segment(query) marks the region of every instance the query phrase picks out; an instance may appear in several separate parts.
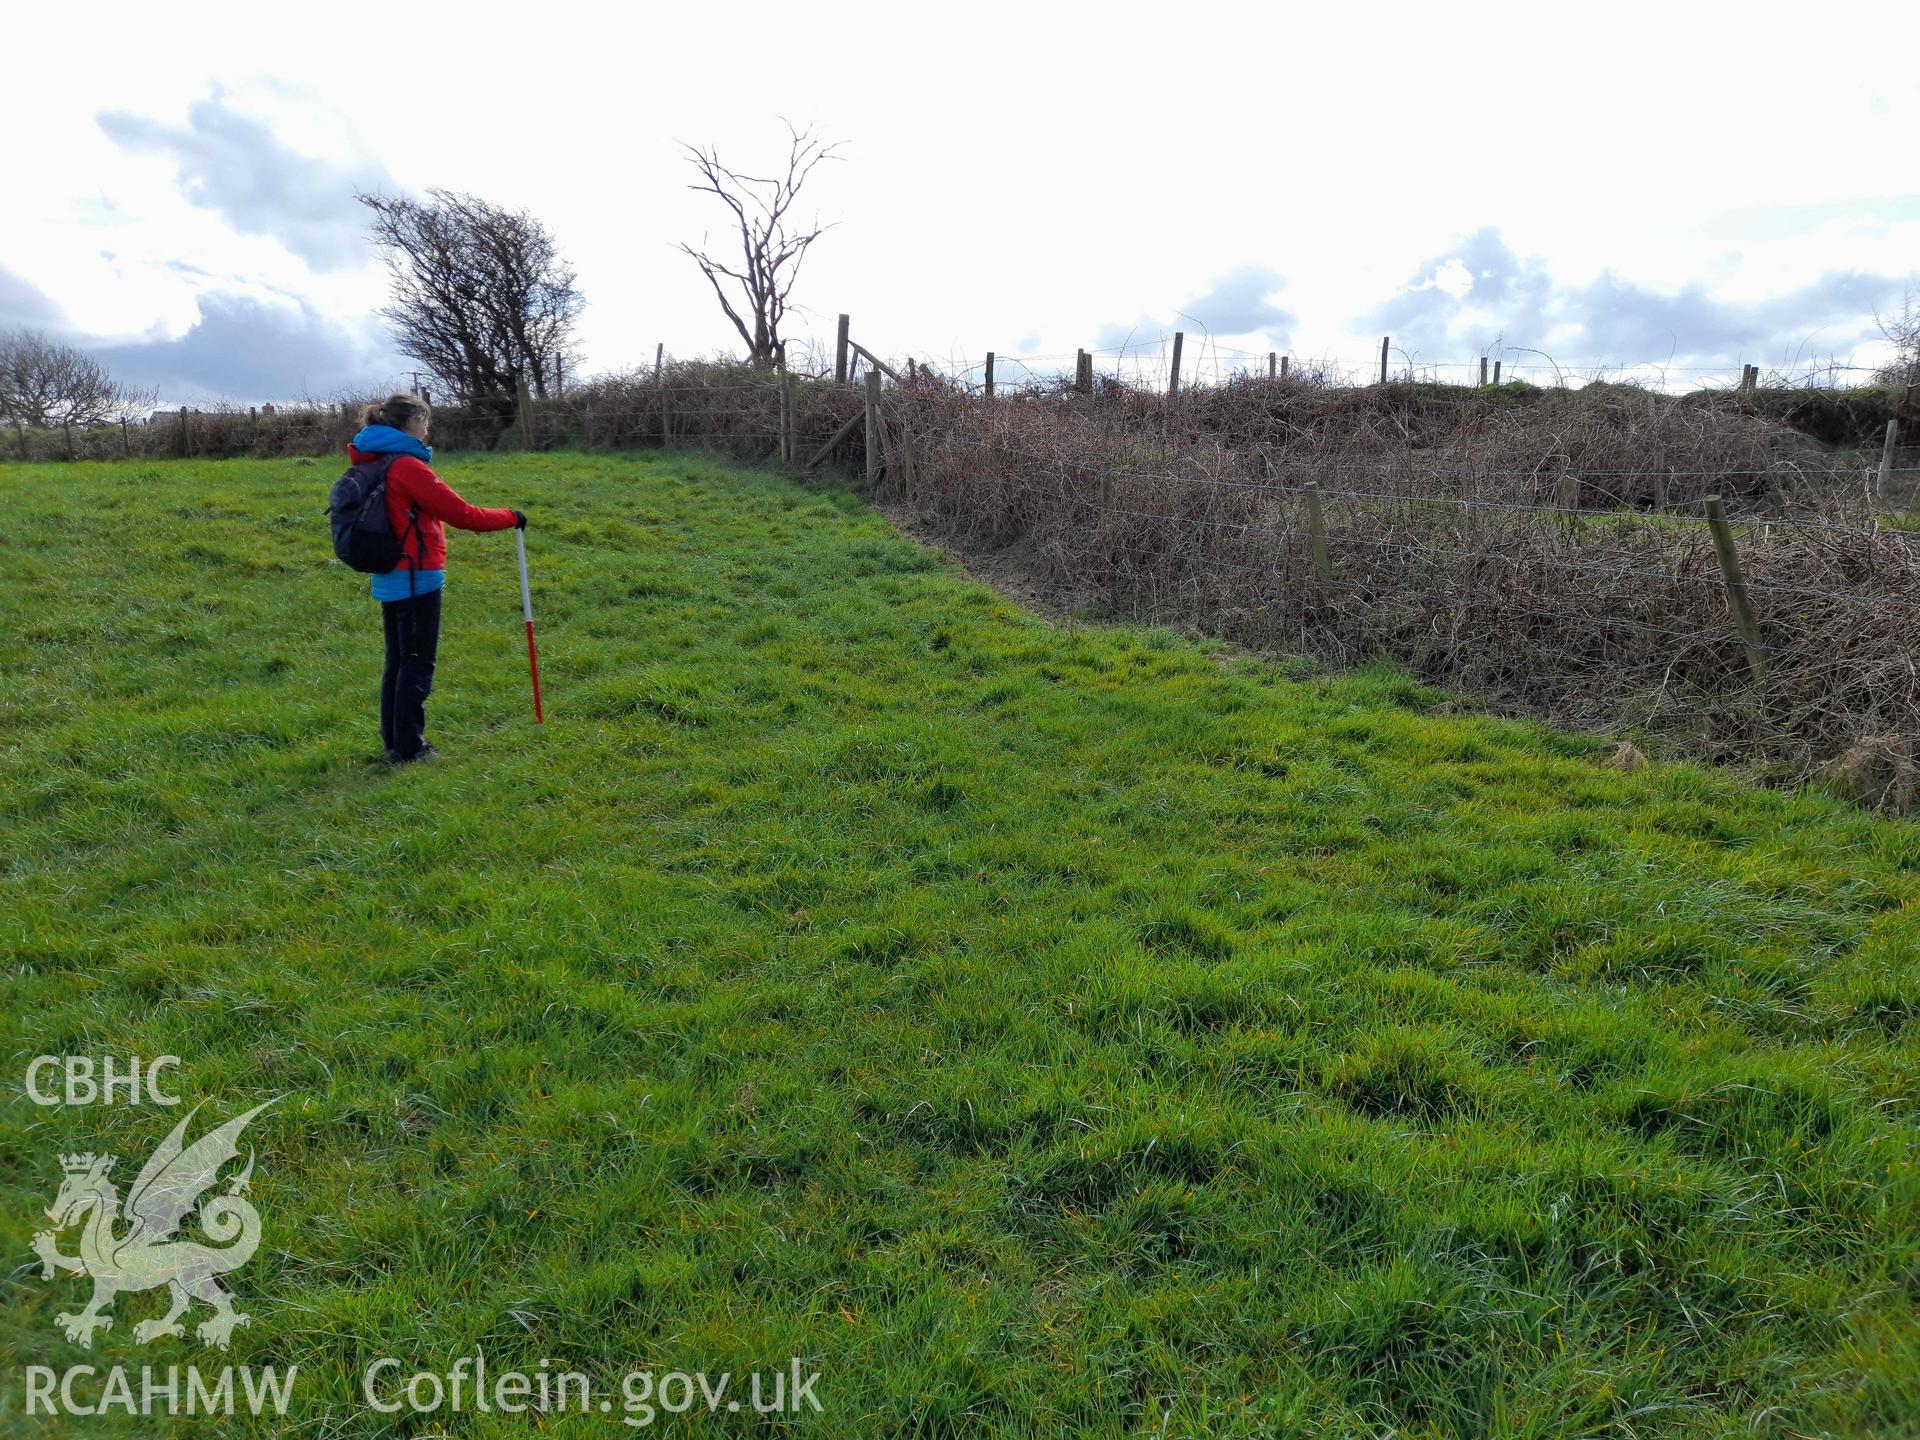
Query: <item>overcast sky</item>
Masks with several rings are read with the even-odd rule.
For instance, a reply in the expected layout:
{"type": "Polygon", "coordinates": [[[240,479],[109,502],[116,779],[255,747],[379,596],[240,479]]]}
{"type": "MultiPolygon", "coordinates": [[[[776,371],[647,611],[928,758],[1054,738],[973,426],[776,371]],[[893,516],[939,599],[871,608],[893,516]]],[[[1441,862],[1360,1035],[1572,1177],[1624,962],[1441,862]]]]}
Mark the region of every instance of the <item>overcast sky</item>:
{"type": "Polygon", "coordinates": [[[1656,6],[1097,6],[570,7],[346,9],[91,7],[26,7],[6,20],[9,200],[0,224],[0,327],[31,324],[82,342],[175,401],[252,400],[386,386],[407,371],[376,314],[387,289],[352,190],[457,189],[540,216],[578,270],[589,371],[651,363],[656,341],[681,355],[715,354],[738,342],[678,241],[725,232],[717,201],[691,192],[679,141],[713,144],[742,168],[770,165],[784,150],[783,116],[842,142],[844,161],[815,173],[804,209],[834,223],[801,277],[794,331],[829,340],[841,309],[870,349],[955,363],[1135,345],[1156,363],[1175,327],[1204,366],[1277,351],[1362,365],[1390,332],[1403,361],[1464,361],[1503,341],[1510,362],[1725,367],[1877,359],[1875,316],[1920,282],[1918,6],[1852,4],[1839,24],[1809,21],[1809,11],[1669,3],[1656,6]]]}

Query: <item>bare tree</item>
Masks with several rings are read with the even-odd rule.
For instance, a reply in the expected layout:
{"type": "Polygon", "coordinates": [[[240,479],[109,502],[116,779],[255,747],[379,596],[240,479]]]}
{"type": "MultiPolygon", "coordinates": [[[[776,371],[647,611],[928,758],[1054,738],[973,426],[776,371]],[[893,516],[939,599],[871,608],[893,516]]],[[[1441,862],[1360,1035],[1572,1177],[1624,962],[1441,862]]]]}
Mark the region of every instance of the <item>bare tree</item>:
{"type": "Polygon", "coordinates": [[[0,332],[0,419],[31,427],[96,424],[153,409],[158,392],[122,385],[95,359],[34,329],[0,332]]]}
{"type": "Polygon", "coordinates": [[[1897,313],[1882,315],[1876,310],[1876,320],[1883,336],[1895,347],[1895,357],[1878,371],[1874,378],[1881,385],[1906,387],[1911,390],[1920,374],[1920,300],[1910,287],[1903,292],[1901,307],[1897,313]]]}
{"type": "Polygon", "coordinates": [[[456,399],[495,421],[497,435],[513,419],[519,385],[524,383],[532,396],[545,397],[561,372],[577,373],[579,360],[571,329],[585,302],[575,287],[576,272],[560,258],[554,241],[542,224],[527,213],[505,210],[469,195],[430,188],[428,200],[361,193],[355,197],[375,215],[368,237],[384,252],[393,282],[393,302],[380,313],[389,322],[398,350],[427,366],[456,399]]]}
{"type": "Polygon", "coordinates": [[[804,229],[790,223],[790,212],[807,177],[820,162],[834,158],[841,142],[824,144],[807,131],[798,131],[789,123],[790,146],[784,173],[767,178],[744,174],[723,164],[715,147],[685,146],[689,160],[701,174],[701,181],[688,188],[715,195],[732,211],[741,248],[739,260],[730,266],[707,250],[704,236],[700,250],[684,243],[679,247],[696,262],[712,286],[722,308],[747,347],[748,363],[770,369],[781,351],[780,327],[802,262],[809,246],[829,228],[816,221],[804,229]]]}

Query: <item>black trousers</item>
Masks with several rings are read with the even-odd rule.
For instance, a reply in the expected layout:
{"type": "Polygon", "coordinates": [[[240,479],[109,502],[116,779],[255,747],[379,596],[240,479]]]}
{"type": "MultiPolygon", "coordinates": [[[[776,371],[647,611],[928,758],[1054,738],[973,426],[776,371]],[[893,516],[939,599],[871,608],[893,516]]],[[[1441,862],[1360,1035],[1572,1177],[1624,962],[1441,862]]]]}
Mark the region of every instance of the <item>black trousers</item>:
{"type": "Polygon", "coordinates": [[[425,705],[433,684],[443,593],[437,589],[406,600],[382,602],[385,643],[385,663],[380,696],[382,737],[389,758],[412,760],[424,746],[425,705]]]}

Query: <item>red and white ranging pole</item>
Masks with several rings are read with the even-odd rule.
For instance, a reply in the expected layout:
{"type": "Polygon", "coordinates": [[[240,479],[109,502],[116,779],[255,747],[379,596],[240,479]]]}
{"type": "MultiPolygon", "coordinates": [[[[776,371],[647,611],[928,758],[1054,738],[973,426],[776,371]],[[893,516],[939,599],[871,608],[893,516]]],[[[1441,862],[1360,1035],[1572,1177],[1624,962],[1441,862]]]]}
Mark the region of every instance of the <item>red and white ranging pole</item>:
{"type": "Polygon", "coordinates": [[[543,717],[534,634],[533,614],[531,604],[523,529],[516,529],[516,543],[533,698],[535,723],[543,723],[543,717]]]}

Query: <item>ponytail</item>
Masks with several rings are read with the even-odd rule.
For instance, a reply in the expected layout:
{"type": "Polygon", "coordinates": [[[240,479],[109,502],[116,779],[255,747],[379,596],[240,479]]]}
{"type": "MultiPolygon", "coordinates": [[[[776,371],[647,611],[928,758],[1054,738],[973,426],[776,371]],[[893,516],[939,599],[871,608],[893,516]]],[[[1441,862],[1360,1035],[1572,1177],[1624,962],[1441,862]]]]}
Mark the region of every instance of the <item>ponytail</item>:
{"type": "Polygon", "coordinates": [[[431,413],[429,405],[417,394],[393,393],[383,401],[369,406],[364,413],[363,425],[384,425],[403,430],[414,417],[431,413]]]}

